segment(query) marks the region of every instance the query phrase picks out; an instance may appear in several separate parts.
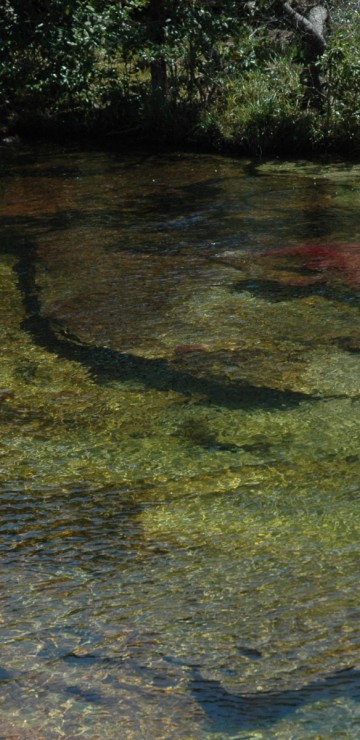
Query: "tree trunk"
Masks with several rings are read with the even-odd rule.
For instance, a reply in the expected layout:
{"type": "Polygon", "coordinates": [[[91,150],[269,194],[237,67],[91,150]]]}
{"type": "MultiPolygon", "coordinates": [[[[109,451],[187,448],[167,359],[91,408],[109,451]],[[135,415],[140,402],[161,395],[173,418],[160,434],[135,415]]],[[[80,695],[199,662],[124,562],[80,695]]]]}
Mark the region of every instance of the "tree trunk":
{"type": "Polygon", "coordinates": [[[293,8],[287,0],[282,4],[285,15],[293,26],[307,37],[309,41],[316,51],[320,57],[326,48],[326,35],[328,16],[328,10],[323,6],[316,6],[310,9],[308,17],[293,8]]]}
{"type": "Polygon", "coordinates": [[[151,81],[152,99],[155,113],[164,106],[166,101],[167,87],[167,67],[165,59],[161,54],[161,47],[165,41],[164,24],[166,16],[164,3],[159,0],[151,0],[148,9],[148,14],[150,25],[149,37],[154,47],[154,58],[150,65],[151,73],[151,81]]]}
{"type": "Polygon", "coordinates": [[[288,0],[281,2],[284,14],[294,28],[304,35],[308,42],[309,48],[309,55],[308,68],[312,87],[316,90],[318,100],[322,101],[326,94],[324,87],[324,83],[321,77],[321,73],[319,61],[326,48],[326,38],[329,20],[329,14],[327,8],[321,4],[310,8],[306,17],[304,9],[294,9],[288,0]]]}

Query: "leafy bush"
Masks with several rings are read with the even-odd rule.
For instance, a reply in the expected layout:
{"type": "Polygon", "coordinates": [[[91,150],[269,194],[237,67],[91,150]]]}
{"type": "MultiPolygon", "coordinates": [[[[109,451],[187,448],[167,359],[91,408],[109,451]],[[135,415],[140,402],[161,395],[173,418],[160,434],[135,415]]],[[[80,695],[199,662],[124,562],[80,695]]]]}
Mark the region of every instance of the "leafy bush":
{"type": "MultiPolygon", "coordinates": [[[[224,91],[221,102],[213,112],[212,119],[212,135],[216,138],[213,122],[217,121],[217,140],[225,142],[228,147],[249,152],[258,156],[270,153],[293,153],[313,147],[319,137],[318,130],[318,120],[315,112],[310,112],[304,104],[304,89],[301,66],[293,61],[291,48],[281,56],[274,54],[260,38],[260,58],[256,46],[248,50],[246,57],[240,56],[242,64],[241,73],[233,74],[224,87],[224,91]]],[[[209,116],[203,122],[204,128],[209,122],[209,116]]]]}

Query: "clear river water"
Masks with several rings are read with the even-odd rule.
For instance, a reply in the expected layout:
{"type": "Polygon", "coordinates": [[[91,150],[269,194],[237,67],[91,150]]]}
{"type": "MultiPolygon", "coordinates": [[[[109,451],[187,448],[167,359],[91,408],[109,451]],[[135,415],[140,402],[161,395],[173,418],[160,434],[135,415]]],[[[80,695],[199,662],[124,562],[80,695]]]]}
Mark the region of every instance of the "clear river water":
{"type": "Polygon", "coordinates": [[[297,740],[360,739],[360,226],[360,164],[273,161],[261,162],[197,153],[98,152],[69,148],[18,145],[0,148],[0,502],[0,737],[9,740],[97,739],[102,740],[297,740]]]}

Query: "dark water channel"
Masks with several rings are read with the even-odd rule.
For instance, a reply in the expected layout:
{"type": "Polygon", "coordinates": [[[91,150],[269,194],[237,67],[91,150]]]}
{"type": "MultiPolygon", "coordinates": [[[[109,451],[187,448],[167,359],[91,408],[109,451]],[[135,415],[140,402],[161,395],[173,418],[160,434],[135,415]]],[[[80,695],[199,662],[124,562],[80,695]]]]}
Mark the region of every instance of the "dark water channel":
{"type": "Polygon", "coordinates": [[[359,165],[279,162],[257,163],[201,154],[117,154],[41,148],[0,151],[0,342],[0,525],[0,738],[24,739],[181,740],[360,738],[360,427],[360,294],[359,165]]]}

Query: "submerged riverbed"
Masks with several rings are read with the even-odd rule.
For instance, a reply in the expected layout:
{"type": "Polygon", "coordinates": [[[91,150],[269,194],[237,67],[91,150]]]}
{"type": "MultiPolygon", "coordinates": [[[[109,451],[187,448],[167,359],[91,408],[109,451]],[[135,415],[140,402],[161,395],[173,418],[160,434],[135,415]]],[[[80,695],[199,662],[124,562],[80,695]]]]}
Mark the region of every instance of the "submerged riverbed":
{"type": "Polygon", "coordinates": [[[0,394],[1,598],[0,733],[3,738],[61,738],[223,740],[227,738],[360,738],[359,533],[360,443],[360,236],[358,223],[360,166],[347,163],[275,162],[258,163],[202,154],[123,154],[27,147],[3,150],[0,185],[0,249],[1,323],[0,394]]]}

